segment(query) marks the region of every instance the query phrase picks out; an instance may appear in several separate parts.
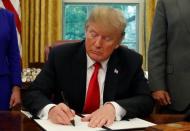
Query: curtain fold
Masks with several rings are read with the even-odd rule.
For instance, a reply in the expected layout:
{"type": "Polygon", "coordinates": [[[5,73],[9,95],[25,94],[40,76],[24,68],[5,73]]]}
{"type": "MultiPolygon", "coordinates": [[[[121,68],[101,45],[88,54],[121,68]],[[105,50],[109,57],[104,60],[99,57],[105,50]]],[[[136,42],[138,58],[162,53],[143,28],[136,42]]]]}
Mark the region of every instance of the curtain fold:
{"type": "Polygon", "coordinates": [[[20,0],[21,2],[21,6],[22,32],[21,37],[22,35],[23,55],[23,68],[28,67],[29,63],[43,63],[45,58],[44,50],[47,45],[51,45],[54,42],[62,39],[62,0],[20,0]]]}
{"type": "Polygon", "coordinates": [[[145,50],[146,54],[145,61],[146,65],[145,70],[147,70],[148,66],[147,68],[148,63],[147,65],[148,61],[148,51],[150,38],[152,27],[154,14],[155,10],[156,2],[158,0],[146,0],[145,17],[146,15],[145,24],[145,38],[146,48],[145,46],[146,52],[145,50]]]}

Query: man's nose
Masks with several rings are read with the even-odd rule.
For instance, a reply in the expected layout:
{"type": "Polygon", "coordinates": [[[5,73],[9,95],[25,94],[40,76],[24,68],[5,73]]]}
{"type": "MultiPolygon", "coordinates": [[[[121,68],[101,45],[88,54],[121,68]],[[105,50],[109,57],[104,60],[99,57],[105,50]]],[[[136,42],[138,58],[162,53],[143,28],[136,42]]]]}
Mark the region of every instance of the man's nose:
{"type": "Polygon", "coordinates": [[[95,46],[97,47],[101,47],[103,41],[102,40],[102,36],[98,36],[95,42],[95,46]]]}

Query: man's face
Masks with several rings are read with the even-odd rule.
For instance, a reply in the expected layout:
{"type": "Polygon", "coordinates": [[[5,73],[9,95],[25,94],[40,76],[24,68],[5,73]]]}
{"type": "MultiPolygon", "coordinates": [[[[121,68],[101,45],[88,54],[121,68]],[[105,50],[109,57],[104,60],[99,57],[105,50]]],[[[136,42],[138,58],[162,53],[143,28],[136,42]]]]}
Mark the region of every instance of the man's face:
{"type": "Polygon", "coordinates": [[[121,32],[116,31],[111,33],[109,33],[102,28],[98,25],[94,23],[90,23],[86,28],[86,41],[85,45],[86,51],[90,58],[97,62],[100,62],[105,60],[109,58],[113,51],[118,48],[120,43],[122,39],[122,37],[121,32]]]}

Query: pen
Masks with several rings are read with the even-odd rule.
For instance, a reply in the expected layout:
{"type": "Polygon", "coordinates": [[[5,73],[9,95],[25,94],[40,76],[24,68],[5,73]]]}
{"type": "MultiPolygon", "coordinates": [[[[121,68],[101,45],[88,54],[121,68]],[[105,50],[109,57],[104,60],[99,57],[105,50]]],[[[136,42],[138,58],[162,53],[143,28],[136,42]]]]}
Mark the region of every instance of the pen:
{"type": "Polygon", "coordinates": [[[70,121],[73,126],[75,126],[75,122],[74,119],[70,121]]]}
{"type": "MultiPolygon", "coordinates": [[[[63,93],[63,91],[61,91],[61,96],[64,102],[67,106],[69,106],[68,102],[67,102],[63,93]]],[[[72,123],[71,124],[74,126],[75,126],[75,122],[74,119],[69,121],[72,123]]]]}

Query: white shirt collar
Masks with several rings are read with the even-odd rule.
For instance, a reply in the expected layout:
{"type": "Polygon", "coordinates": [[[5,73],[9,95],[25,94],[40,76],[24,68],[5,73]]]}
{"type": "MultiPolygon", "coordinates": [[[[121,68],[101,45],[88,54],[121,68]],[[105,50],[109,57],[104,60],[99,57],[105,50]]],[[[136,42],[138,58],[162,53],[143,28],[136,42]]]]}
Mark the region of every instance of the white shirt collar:
{"type": "MultiPolygon", "coordinates": [[[[96,62],[90,58],[86,52],[87,60],[87,69],[91,68],[94,64],[96,62]]],[[[100,61],[101,67],[104,71],[105,70],[107,69],[107,64],[109,60],[109,58],[105,60],[101,62],[100,61]]]]}

